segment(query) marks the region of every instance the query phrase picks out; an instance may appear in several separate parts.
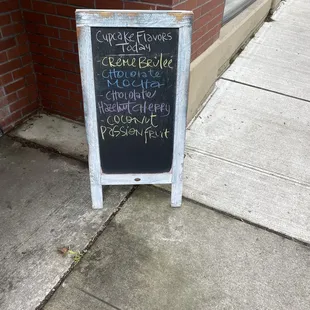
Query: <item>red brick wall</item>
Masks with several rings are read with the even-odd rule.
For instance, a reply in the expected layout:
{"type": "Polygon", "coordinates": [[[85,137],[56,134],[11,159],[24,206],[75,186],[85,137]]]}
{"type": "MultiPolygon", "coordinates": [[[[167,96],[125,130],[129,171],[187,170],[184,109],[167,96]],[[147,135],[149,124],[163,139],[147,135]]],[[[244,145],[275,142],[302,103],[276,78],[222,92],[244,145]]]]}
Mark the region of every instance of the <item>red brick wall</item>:
{"type": "Polygon", "coordinates": [[[28,39],[23,22],[22,13],[20,9],[18,0],[8,0],[0,2],[0,127],[6,132],[39,107],[38,93],[36,83],[35,75],[33,71],[32,57],[29,48],[28,39]]]}
{"type": "Polygon", "coordinates": [[[129,10],[133,9],[138,10],[171,10],[172,8],[172,1],[174,0],[140,0],[142,1],[136,0],[138,1],[132,0],[123,0],[124,4],[124,9],[129,9],[129,10]]]}
{"type": "Polygon", "coordinates": [[[193,34],[192,37],[192,61],[196,58],[206,50],[213,43],[218,39],[220,30],[222,25],[222,19],[224,10],[225,0],[184,0],[186,1],[178,0],[173,0],[174,3],[173,8],[175,10],[192,10],[194,13],[193,34]]]}
{"type": "MultiPolygon", "coordinates": [[[[21,31],[21,35],[9,39],[8,44],[20,45],[22,49],[23,57],[14,62],[17,57],[13,58],[5,52],[2,56],[3,62],[7,65],[7,57],[12,62],[11,66],[19,64],[19,70],[24,65],[29,71],[30,76],[26,78],[21,75],[13,75],[8,71],[8,84],[13,83],[9,78],[16,79],[16,87],[31,89],[28,100],[23,92],[14,94],[12,87],[8,90],[4,86],[1,90],[5,96],[4,102],[8,102],[0,112],[6,115],[5,125],[9,123],[8,119],[20,119],[33,108],[37,107],[34,103],[33,98],[37,93],[34,85],[35,77],[30,71],[31,63],[29,48],[31,52],[40,96],[40,103],[46,110],[77,120],[83,120],[83,111],[78,59],[78,54],[75,29],[75,12],[76,8],[115,9],[176,10],[194,10],[192,60],[198,56],[218,38],[224,6],[224,0],[146,0],[140,1],[126,0],[6,0],[5,3],[10,3],[10,10],[14,13],[19,12],[18,1],[22,7],[26,30],[28,34],[29,44],[21,46],[22,37],[26,43],[27,39],[20,17],[11,31],[21,31]],[[14,104],[22,99],[25,104],[29,100],[27,104],[28,111],[23,105],[14,104]]],[[[7,8],[3,9],[2,3],[0,14],[11,16],[7,8]]],[[[1,29],[7,27],[3,18],[1,29]]],[[[9,23],[16,22],[10,17],[9,23]]],[[[11,70],[18,70],[13,66],[11,70]]]]}

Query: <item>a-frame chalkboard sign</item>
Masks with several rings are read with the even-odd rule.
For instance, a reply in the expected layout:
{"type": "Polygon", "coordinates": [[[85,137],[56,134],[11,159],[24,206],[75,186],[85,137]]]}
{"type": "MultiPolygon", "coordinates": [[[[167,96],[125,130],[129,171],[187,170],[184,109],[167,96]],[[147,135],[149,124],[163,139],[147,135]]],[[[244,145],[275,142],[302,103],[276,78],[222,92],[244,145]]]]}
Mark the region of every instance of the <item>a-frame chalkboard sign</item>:
{"type": "Polygon", "coordinates": [[[102,185],[141,184],[172,184],[171,206],[176,207],[181,206],[182,196],[182,184],[189,74],[191,47],[192,12],[184,11],[134,11],[112,10],[76,10],[76,16],[78,43],[87,137],[89,149],[89,164],[92,200],[93,208],[98,209],[103,207],[102,185]]]}

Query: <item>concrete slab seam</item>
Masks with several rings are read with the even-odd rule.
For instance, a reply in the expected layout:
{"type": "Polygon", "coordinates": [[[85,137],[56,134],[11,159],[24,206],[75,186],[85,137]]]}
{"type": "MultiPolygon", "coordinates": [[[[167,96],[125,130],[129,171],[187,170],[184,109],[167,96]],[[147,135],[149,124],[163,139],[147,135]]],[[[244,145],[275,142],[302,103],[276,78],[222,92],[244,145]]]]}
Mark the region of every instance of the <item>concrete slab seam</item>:
{"type": "Polygon", "coordinates": [[[310,184],[305,182],[300,182],[299,180],[283,175],[282,174],[270,171],[242,162],[235,161],[221,156],[216,155],[216,154],[196,149],[190,147],[186,147],[186,150],[188,150],[192,152],[200,154],[230,163],[237,166],[240,166],[247,169],[262,173],[262,174],[273,177],[282,179],[290,182],[294,184],[296,184],[310,188],[310,184]]]}
{"type": "Polygon", "coordinates": [[[61,277],[59,281],[40,304],[40,305],[35,308],[35,310],[39,310],[43,309],[43,308],[56,291],[62,284],[69,275],[74,268],[80,263],[84,256],[95,242],[102,234],[104,231],[122,208],[126,202],[128,200],[138,187],[139,186],[133,186],[131,190],[128,192],[124,198],[103,224],[101,228],[97,231],[96,235],[92,238],[81,252],[81,258],[79,262],[73,262],[65,274],[61,277]]]}
{"type": "Polygon", "coordinates": [[[293,99],[299,100],[302,101],[309,103],[310,103],[310,100],[305,99],[290,95],[276,91],[268,89],[243,82],[235,80],[234,80],[227,78],[222,77],[219,79],[224,80],[230,82],[239,84],[253,88],[254,88],[265,91],[280,95],[293,99]]]}
{"type": "Polygon", "coordinates": [[[84,163],[87,165],[88,160],[78,156],[74,156],[69,154],[60,152],[60,151],[55,148],[41,145],[41,144],[19,137],[18,137],[14,135],[8,134],[8,137],[14,141],[21,143],[23,147],[28,147],[33,149],[37,149],[43,152],[48,153],[48,152],[58,154],[58,155],[63,156],[67,158],[77,160],[82,163],[84,163]]]}
{"type": "MultiPolygon", "coordinates": [[[[202,207],[222,215],[228,218],[231,218],[246,224],[268,232],[274,234],[283,238],[297,243],[303,246],[304,246],[310,250],[310,243],[300,240],[285,234],[272,229],[256,223],[246,219],[241,218],[231,213],[224,211],[218,209],[209,205],[206,205],[189,197],[183,196],[183,199],[198,206],[202,207]]],[[[164,188],[160,188],[156,187],[156,190],[164,191],[165,192],[169,192],[168,190],[164,188]]]]}
{"type": "Polygon", "coordinates": [[[76,289],[93,298],[109,306],[114,309],[118,310],[122,310],[121,308],[117,307],[110,303],[96,296],[95,295],[88,292],[87,291],[77,287],[75,287],[76,289]]]}

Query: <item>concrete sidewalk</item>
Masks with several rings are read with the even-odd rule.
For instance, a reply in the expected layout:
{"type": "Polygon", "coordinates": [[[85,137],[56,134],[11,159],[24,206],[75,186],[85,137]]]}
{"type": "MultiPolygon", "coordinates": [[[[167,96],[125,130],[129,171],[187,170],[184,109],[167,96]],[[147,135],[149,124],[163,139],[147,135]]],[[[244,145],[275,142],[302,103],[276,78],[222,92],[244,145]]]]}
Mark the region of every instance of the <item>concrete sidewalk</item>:
{"type": "Polygon", "coordinates": [[[83,310],[88,309],[95,310],[99,309],[170,310],[206,310],[225,309],[248,310],[252,309],[287,310],[308,310],[310,305],[310,251],[307,247],[210,210],[199,205],[185,200],[181,209],[173,209],[169,207],[170,194],[150,187],[140,187],[131,197],[79,264],[64,282],[44,308],[46,310],[57,310],[68,309],[83,310]]]}
{"type": "Polygon", "coordinates": [[[310,145],[309,141],[310,133],[310,55],[308,49],[310,45],[310,26],[308,20],[310,12],[310,2],[299,0],[294,1],[288,0],[283,3],[281,7],[273,16],[273,22],[265,23],[253,39],[219,81],[217,85],[217,90],[197,119],[189,129],[187,135],[187,156],[185,165],[186,173],[184,195],[211,207],[299,240],[310,243],[310,145]]]}
{"type": "Polygon", "coordinates": [[[73,250],[81,252],[89,246],[97,235],[104,227],[107,220],[130,191],[131,187],[112,187],[105,190],[107,210],[99,211],[92,211],[89,184],[89,176],[87,167],[80,162],[63,157],[53,153],[43,152],[37,149],[25,147],[21,144],[6,137],[0,137],[0,242],[1,246],[0,257],[0,310],[34,310],[48,296],[74,264],[73,259],[70,255],[65,257],[57,252],[57,248],[69,247],[73,250]]]}
{"type": "MultiPolygon", "coordinates": [[[[273,16],[272,22],[265,23],[254,38],[217,83],[217,89],[195,121],[187,131],[184,188],[184,196],[211,207],[306,243],[310,242],[310,171],[310,146],[309,142],[310,124],[308,117],[310,113],[310,58],[307,48],[310,44],[310,27],[306,20],[310,12],[310,4],[300,0],[286,0],[273,16]]],[[[79,124],[71,123],[60,118],[43,114],[30,120],[11,134],[17,137],[28,140],[82,160],[87,159],[87,146],[84,127],[79,124]]]]}
{"type": "Polygon", "coordinates": [[[300,0],[287,0],[274,16],[274,22],[266,23],[217,84],[217,89],[195,121],[187,131],[184,189],[184,203],[181,209],[170,209],[168,193],[150,186],[141,186],[132,194],[130,187],[110,187],[105,190],[105,201],[108,211],[91,211],[87,168],[78,162],[49,152],[53,150],[83,160],[87,158],[85,130],[82,126],[54,116],[42,115],[34,117],[10,134],[15,138],[24,139],[46,147],[45,152],[25,147],[6,137],[0,139],[0,168],[5,178],[0,180],[1,240],[3,247],[0,258],[3,265],[0,304],[1,309],[34,309],[62,283],[44,308],[48,310],[69,309],[192,309],[213,310],[236,309],[301,310],[310,308],[310,251],[308,246],[288,239],[296,239],[310,244],[310,178],[310,145],[309,98],[310,59],[306,47],[310,45],[310,39],[307,22],[310,11],[310,4],[300,0]],[[99,234],[99,238],[65,280],[61,282],[73,265],[72,257],[63,257],[55,250],[60,246],[71,245],[76,251],[86,249],[99,234]],[[35,184],[28,179],[39,180],[39,192],[34,195],[35,184]],[[105,222],[116,213],[112,222],[106,227],[105,222]]]}

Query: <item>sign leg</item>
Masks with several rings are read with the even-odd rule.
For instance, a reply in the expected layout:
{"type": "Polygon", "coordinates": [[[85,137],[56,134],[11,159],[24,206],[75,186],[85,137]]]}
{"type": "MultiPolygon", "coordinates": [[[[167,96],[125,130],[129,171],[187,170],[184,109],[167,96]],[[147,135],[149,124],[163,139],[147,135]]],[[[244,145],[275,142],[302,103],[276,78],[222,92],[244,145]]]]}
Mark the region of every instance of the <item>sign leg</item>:
{"type": "Polygon", "coordinates": [[[171,194],[171,207],[181,207],[182,201],[182,189],[183,185],[182,182],[178,182],[176,183],[172,183],[171,194]]]}
{"type": "Polygon", "coordinates": [[[101,184],[97,184],[91,183],[91,190],[92,204],[92,208],[95,209],[103,209],[103,199],[102,186],[101,184]]]}

